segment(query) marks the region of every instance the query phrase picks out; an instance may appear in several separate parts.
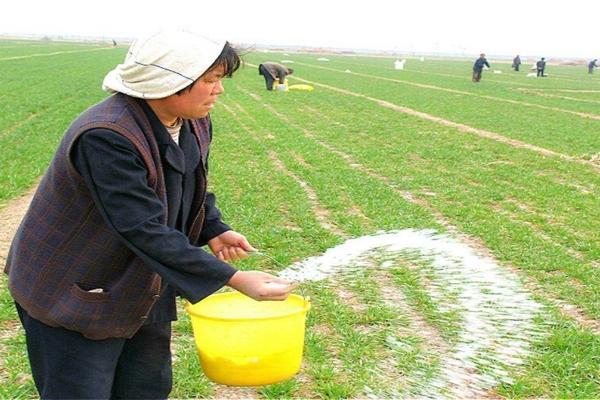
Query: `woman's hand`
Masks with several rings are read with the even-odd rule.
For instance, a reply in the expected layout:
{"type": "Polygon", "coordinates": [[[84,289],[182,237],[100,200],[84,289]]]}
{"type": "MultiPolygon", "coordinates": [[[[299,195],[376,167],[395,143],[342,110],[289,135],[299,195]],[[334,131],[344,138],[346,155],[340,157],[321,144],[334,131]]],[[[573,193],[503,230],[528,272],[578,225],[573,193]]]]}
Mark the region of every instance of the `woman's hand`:
{"type": "Polygon", "coordinates": [[[208,245],[215,256],[222,261],[227,261],[240,259],[248,256],[247,252],[252,252],[257,250],[246,240],[245,236],[234,231],[230,230],[208,241],[208,245]]]}
{"type": "Polygon", "coordinates": [[[285,300],[289,295],[299,284],[293,283],[261,271],[237,271],[230,279],[227,285],[258,301],[265,300],[285,300]]]}

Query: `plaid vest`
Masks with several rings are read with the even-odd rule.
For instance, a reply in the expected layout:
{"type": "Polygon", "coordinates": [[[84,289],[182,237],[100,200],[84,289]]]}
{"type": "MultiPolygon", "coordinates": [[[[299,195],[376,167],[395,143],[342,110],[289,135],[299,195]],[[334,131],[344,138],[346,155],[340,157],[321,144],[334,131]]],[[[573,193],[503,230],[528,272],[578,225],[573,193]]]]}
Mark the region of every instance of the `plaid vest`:
{"type": "MultiPolygon", "coordinates": [[[[142,261],[123,244],[116,232],[109,227],[100,214],[83,180],[74,167],[70,155],[74,143],[81,134],[90,129],[105,128],[121,134],[133,144],[146,164],[148,185],[152,187],[167,209],[167,202],[163,170],[157,143],[146,115],[135,99],[117,93],[87,110],[68,128],[50,165],[39,186],[11,245],[5,270],[9,275],[9,290],[14,299],[34,318],[48,325],[76,331],[91,339],[115,337],[130,338],[141,327],[159,295],[161,278],[144,265],[142,261]],[[105,288],[103,293],[89,292],[90,286],[105,288]]],[[[198,243],[204,219],[204,205],[207,183],[206,163],[211,136],[211,126],[209,117],[190,121],[191,130],[198,142],[202,158],[201,167],[197,168],[197,189],[191,208],[191,224],[187,235],[193,245],[198,243]]],[[[166,224],[167,216],[163,214],[161,222],[166,224]]]]}

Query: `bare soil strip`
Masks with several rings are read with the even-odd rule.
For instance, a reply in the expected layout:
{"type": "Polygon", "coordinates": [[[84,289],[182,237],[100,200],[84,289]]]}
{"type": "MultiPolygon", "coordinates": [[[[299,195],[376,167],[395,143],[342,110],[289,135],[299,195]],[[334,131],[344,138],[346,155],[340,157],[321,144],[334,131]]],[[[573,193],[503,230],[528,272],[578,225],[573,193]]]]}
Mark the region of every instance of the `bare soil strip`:
{"type": "MultiPolygon", "coordinates": [[[[35,191],[35,189],[8,203],[4,208],[0,209],[0,273],[2,273],[6,262],[8,251],[14,235],[31,201],[32,196],[35,191]]],[[[16,337],[21,326],[17,321],[6,321],[0,325],[0,354],[6,354],[7,349],[4,342],[12,339],[16,337]]],[[[0,356],[0,383],[9,378],[8,373],[4,371],[3,360],[0,356]]],[[[6,278],[3,276],[0,281],[1,285],[6,283],[6,278]]]]}
{"type": "Polygon", "coordinates": [[[279,159],[274,151],[269,151],[269,157],[278,170],[294,179],[303,190],[312,206],[313,213],[322,228],[342,238],[347,239],[350,237],[333,223],[329,220],[330,214],[328,210],[320,205],[316,192],[303,180],[291,171],[287,169],[281,160],[279,159]]]}
{"type": "MultiPolygon", "coordinates": [[[[447,354],[451,351],[451,346],[442,336],[439,330],[424,318],[422,314],[416,311],[410,304],[402,290],[395,287],[390,287],[389,282],[393,282],[393,277],[384,271],[376,270],[374,278],[378,284],[382,297],[383,301],[387,306],[398,309],[398,314],[407,317],[410,325],[407,330],[412,335],[423,338],[427,346],[432,349],[432,352],[442,355],[447,354]]],[[[389,376],[395,378],[397,382],[404,378],[400,372],[396,370],[394,371],[388,371],[389,376]]]]}
{"type": "Polygon", "coordinates": [[[246,132],[250,134],[252,138],[256,141],[260,141],[260,139],[256,132],[251,129],[245,124],[244,123],[233,110],[232,107],[223,102],[219,102],[226,110],[226,111],[230,113],[238,123],[246,132]]]}
{"type": "Polygon", "coordinates": [[[538,153],[547,156],[557,157],[569,161],[592,167],[595,171],[600,172],[600,166],[592,162],[560,153],[527,143],[515,139],[511,139],[494,132],[471,127],[467,125],[451,121],[409,108],[386,101],[332,86],[295,77],[295,79],[314,85],[323,87],[344,94],[369,100],[387,108],[410,115],[442,125],[458,129],[460,131],[474,134],[478,136],[487,138],[519,148],[527,149],[538,153]]]}
{"type": "MultiPolygon", "coordinates": [[[[401,289],[390,283],[394,281],[393,276],[375,265],[372,260],[364,260],[365,265],[371,265],[366,267],[372,270],[371,278],[375,281],[379,290],[381,300],[385,306],[393,310],[397,316],[408,322],[408,326],[402,326],[393,318],[385,323],[389,328],[393,326],[393,333],[387,339],[388,348],[380,355],[381,359],[373,372],[377,375],[378,385],[388,390],[395,387],[410,387],[414,385],[414,379],[398,368],[398,363],[393,354],[393,349],[397,347],[399,338],[416,337],[423,340],[423,345],[428,347],[428,353],[440,356],[451,352],[451,346],[442,336],[437,328],[425,319],[410,303],[401,289]]],[[[368,305],[358,301],[359,294],[336,285],[335,290],[336,294],[358,313],[364,313],[368,305]]],[[[360,327],[356,330],[367,335],[380,328],[376,325],[360,327]]],[[[387,393],[389,398],[398,398],[403,397],[396,393],[387,393]]]]}
{"type": "Polygon", "coordinates": [[[244,400],[259,399],[264,397],[258,393],[257,389],[250,387],[235,387],[223,385],[218,385],[216,384],[213,386],[214,392],[210,399],[221,400],[244,400]]]}
{"type": "MultiPolygon", "coordinates": [[[[590,90],[570,89],[545,89],[546,90],[559,92],[578,93],[600,93],[600,90],[590,90]]],[[[539,89],[539,90],[543,90],[544,89],[539,89]]]]}
{"type": "Polygon", "coordinates": [[[22,196],[9,202],[4,208],[0,209],[0,270],[3,269],[6,262],[7,254],[14,235],[21,221],[27,210],[37,187],[37,185],[22,196]]]}
{"type": "MultiPolygon", "coordinates": [[[[529,227],[547,242],[561,248],[571,256],[583,262],[586,262],[587,257],[584,253],[560,243],[556,241],[550,236],[545,233],[542,228],[532,222],[520,220],[518,214],[514,212],[510,212],[502,209],[501,204],[499,204],[493,207],[495,211],[505,216],[515,223],[526,225],[529,227]]],[[[583,240],[577,232],[558,221],[552,219],[552,217],[544,213],[533,210],[528,206],[520,202],[513,198],[508,198],[504,202],[513,204],[524,214],[544,220],[548,225],[559,226],[567,231],[578,240],[583,240]]]]}
{"type": "Polygon", "coordinates": [[[537,92],[533,92],[537,95],[542,97],[557,98],[562,99],[579,102],[591,103],[596,104],[600,104],[600,101],[596,101],[592,100],[575,98],[574,97],[562,96],[556,95],[544,94],[537,92]]]}
{"type": "Polygon", "coordinates": [[[600,104],[600,101],[586,99],[582,99],[573,97],[557,95],[548,93],[543,89],[534,89],[520,88],[515,89],[523,92],[530,93],[537,96],[551,98],[555,98],[562,99],[579,102],[598,104],[600,104]]]}

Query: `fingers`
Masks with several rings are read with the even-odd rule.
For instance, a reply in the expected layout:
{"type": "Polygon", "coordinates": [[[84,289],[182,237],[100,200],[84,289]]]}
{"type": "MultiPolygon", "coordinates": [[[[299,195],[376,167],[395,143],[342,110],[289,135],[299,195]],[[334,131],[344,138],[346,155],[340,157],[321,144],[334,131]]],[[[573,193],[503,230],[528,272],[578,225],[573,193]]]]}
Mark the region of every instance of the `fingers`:
{"type": "Polygon", "coordinates": [[[258,250],[252,246],[243,235],[240,242],[240,247],[247,252],[254,252],[258,250]]]}
{"type": "Polygon", "coordinates": [[[264,300],[285,300],[298,285],[297,283],[291,283],[286,281],[282,281],[285,283],[279,283],[283,280],[276,281],[269,281],[265,283],[264,287],[264,291],[261,297],[264,300]]]}
{"type": "Polygon", "coordinates": [[[237,246],[239,246],[243,251],[248,252],[254,252],[258,250],[252,246],[248,241],[245,236],[238,233],[238,237],[237,246]]]}
{"type": "Polygon", "coordinates": [[[285,300],[289,295],[298,285],[298,283],[292,283],[264,272],[260,271],[237,271],[228,282],[229,286],[239,291],[256,300],[262,301],[267,300],[285,300]]]}
{"type": "Polygon", "coordinates": [[[247,257],[249,252],[254,252],[258,250],[253,247],[243,235],[233,231],[227,231],[209,241],[209,245],[217,257],[221,260],[236,260],[247,257]]]}
{"type": "Polygon", "coordinates": [[[223,261],[228,260],[236,260],[247,257],[249,255],[240,247],[234,247],[228,246],[223,248],[217,253],[217,257],[223,261]]]}
{"type": "Polygon", "coordinates": [[[272,276],[272,281],[280,284],[292,284],[296,285],[294,287],[298,286],[299,283],[297,282],[291,282],[285,279],[276,276],[272,276]]]}
{"type": "Polygon", "coordinates": [[[288,296],[289,298],[289,294],[284,294],[286,295],[282,295],[272,296],[268,298],[263,299],[263,300],[274,301],[282,301],[287,299],[288,296]]]}

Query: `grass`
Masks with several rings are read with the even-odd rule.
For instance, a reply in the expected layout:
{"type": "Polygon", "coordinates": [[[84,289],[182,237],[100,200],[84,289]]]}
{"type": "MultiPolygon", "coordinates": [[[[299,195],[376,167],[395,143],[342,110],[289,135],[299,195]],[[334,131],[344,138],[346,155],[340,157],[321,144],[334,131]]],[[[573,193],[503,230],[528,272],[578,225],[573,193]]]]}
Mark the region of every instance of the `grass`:
{"type": "MultiPolygon", "coordinates": [[[[211,187],[217,194],[224,219],[260,249],[286,265],[320,254],[349,238],[373,234],[381,230],[432,229],[441,233],[458,232],[491,255],[506,271],[514,271],[543,306],[535,325],[547,332],[520,367],[509,370],[510,377],[489,390],[502,397],[600,398],[600,337],[586,322],[600,320],[600,251],[598,155],[600,151],[600,120],[573,113],[597,114],[600,93],[576,91],[600,89],[600,79],[574,67],[549,66],[547,79],[532,79],[510,71],[508,64],[490,61],[502,74],[486,71],[480,85],[470,83],[471,60],[408,60],[405,71],[393,71],[393,59],[328,55],[329,62],[316,61],[317,55],[257,53],[245,57],[250,64],[283,58],[295,61],[295,71],[289,82],[313,81],[315,92],[267,92],[254,67],[247,66],[225,84],[226,91],[212,114],[215,133],[211,155],[211,187]],[[494,139],[380,105],[379,100],[496,134],[494,139]],[[560,303],[571,305],[581,317],[576,321],[561,311],[560,303]],[[513,145],[498,137],[537,147],[513,145]]],[[[448,286],[434,296],[431,285],[437,278],[429,259],[408,253],[392,260],[394,266],[384,272],[364,269],[351,278],[307,284],[301,289],[313,299],[307,325],[304,362],[298,377],[256,390],[256,395],[264,398],[335,398],[415,395],[439,376],[447,353],[457,344],[464,322],[450,307],[458,295],[448,286]],[[433,332],[438,332],[437,338],[428,337],[415,323],[415,316],[433,332]],[[384,299],[387,293],[400,292],[403,300],[391,305],[384,299]]],[[[64,130],[76,115],[106,95],[99,89],[104,74],[124,58],[125,48],[105,49],[74,44],[0,42],[0,147],[0,208],[30,188],[44,171],[64,130]]],[[[31,398],[37,396],[29,375],[22,334],[3,276],[0,281],[0,326],[12,334],[0,336],[2,367],[0,393],[1,398],[31,398]]],[[[174,327],[174,398],[218,397],[221,388],[207,380],[201,372],[187,316],[182,312],[174,327]]],[[[264,257],[251,257],[235,265],[243,269],[262,269],[275,273],[282,268],[264,257]]],[[[490,354],[481,354],[480,371],[486,366],[490,354]]],[[[373,258],[373,266],[386,261],[373,258]]]]}

